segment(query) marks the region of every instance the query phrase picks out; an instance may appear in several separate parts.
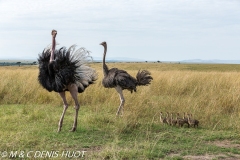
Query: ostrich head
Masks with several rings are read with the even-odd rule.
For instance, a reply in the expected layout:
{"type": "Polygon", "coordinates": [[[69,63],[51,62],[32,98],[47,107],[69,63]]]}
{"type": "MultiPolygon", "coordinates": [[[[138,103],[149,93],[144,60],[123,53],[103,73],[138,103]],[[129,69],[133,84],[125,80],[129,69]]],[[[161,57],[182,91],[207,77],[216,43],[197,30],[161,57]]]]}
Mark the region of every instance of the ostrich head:
{"type": "Polygon", "coordinates": [[[56,34],[57,34],[57,31],[53,29],[51,32],[51,35],[56,34]]]}
{"type": "Polygon", "coordinates": [[[57,33],[57,31],[56,30],[52,30],[51,35],[55,37],[56,37],[57,33]]]}
{"type": "Polygon", "coordinates": [[[100,45],[105,46],[106,46],[106,42],[105,41],[101,43],[100,44],[100,45]]]}

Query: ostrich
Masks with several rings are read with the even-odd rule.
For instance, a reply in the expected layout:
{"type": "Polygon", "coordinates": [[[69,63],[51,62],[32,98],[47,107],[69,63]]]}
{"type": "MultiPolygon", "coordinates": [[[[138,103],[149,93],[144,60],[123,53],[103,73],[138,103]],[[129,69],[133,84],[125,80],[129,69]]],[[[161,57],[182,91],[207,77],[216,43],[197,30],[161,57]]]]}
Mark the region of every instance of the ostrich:
{"type": "Polygon", "coordinates": [[[114,68],[108,69],[108,67],[105,62],[105,60],[107,49],[107,43],[105,42],[99,43],[104,47],[103,60],[103,73],[104,77],[102,81],[102,85],[106,88],[115,88],[118,93],[120,97],[120,105],[118,108],[116,115],[119,115],[119,112],[123,109],[125,101],[122,90],[123,91],[125,89],[129,90],[132,94],[133,91],[136,92],[136,87],[139,86],[143,85],[144,86],[150,84],[151,80],[154,79],[150,76],[150,72],[146,70],[142,70],[142,71],[139,70],[135,78],[130,75],[125,71],[123,70],[119,70],[118,68],[114,68]]]}
{"type": "Polygon", "coordinates": [[[65,94],[65,91],[69,91],[75,103],[75,116],[73,125],[70,131],[74,132],[77,128],[77,123],[78,113],[80,106],[77,97],[78,93],[82,92],[91,84],[96,80],[97,80],[97,76],[96,71],[88,66],[87,63],[90,62],[91,58],[88,51],[82,48],[75,50],[76,45],[72,45],[68,50],[64,47],[55,50],[56,43],[55,39],[57,34],[57,30],[52,30],[52,45],[45,48],[41,55],[39,53],[38,63],[39,61],[39,73],[38,78],[39,82],[42,86],[44,88],[50,92],[53,91],[58,92],[62,100],[64,105],[63,110],[58,126],[58,132],[62,131],[61,130],[65,113],[68,107],[68,105],[65,94]]]}

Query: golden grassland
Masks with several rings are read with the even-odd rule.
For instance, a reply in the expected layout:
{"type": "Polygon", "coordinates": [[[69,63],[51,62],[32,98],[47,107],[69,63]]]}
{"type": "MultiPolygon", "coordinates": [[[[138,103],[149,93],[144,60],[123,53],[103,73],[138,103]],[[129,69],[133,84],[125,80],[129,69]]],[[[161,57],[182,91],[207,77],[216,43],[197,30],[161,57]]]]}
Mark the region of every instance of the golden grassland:
{"type": "MultiPolygon", "coordinates": [[[[222,65],[200,64],[173,64],[151,63],[110,63],[108,67],[115,67],[127,70],[130,74],[135,76],[139,69],[148,69],[151,73],[153,78],[152,85],[145,87],[138,87],[137,93],[132,94],[127,91],[123,91],[126,101],[124,110],[126,115],[130,116],[133,121],[142,121],[149,120],[159,122],[159,111],[166,112],[181,113],[185,112],[192,113],[194,117],[200,121],[200,126],[204,128],[225,129],[233,129],[240,132],[240,111],[239,107],[240,103],[240,69],[239,65],[222,65]]],[[[56,92],[49,92],[42,88],[38,82],[37,78],[38,74],[38,66],[22,66],[20,67],[0,67],[0,104],[49,104],[56,106],[62,105],[61,99],[56,92]]],[[[109,89],[103,88],[101,84],[102,72],[101,63],[94,63],[90,65],[97,70],[99,77],[95,84],[91,85],[83,93],[78,96],[81,105],[89,105],[91,110],[100,111],[108,107],[114,116],[120,101],[117,92],[113,89],[109,89]]],[[[68,93],[68,100],[72,106],[73,101],[68,93]]]]}
{"type": "MultiPolygon", "coordinates": [[[[119,97],[115,89],[109,89],[103,88],[101,84],[102,74],[101,63],[92,63],[91,66],[96,69],[99,76],[97,81],[78,96],[81,107],[79,112],[78,127],[75,133],[68,132],[72,125],[73,121],[74,111],[73,107],[69,107],[66,113],[61,133],[56,133],[58,121],[62,112],[62,102],[60,96],[54,92],[49,92],[41,87],[37,80],[38,74],[38,66],[22,66],[0,67],[0,150],[0,159],[3,151],[10,153],[10,151],[39,151],[87,151],[85,159],[184,159],[190,156],[209,156],[204,159],[229,157],[235,159],[240,158],[239,144],[240,118],[240,111],[239,107],[240,101],[240,65],[200,64],[175,64],[153,63],[108,63],[109,68],[114,67],[120,68],[128,71],[131,75],[135,76],[139,69],[147,69],[152,73],[153,79],[152,84],[148,86],[141,86],[137,88],[137,93],[131,93],[128,91],[124,91],[125,101],[124,115],[119,117],[115,115],[120,102],[119,97]],[[194,117],[200,121],[199,128],[176,127],[160,124],[159,115],[160,111],[174,113],[192,113],[194,117]],[[215,144],[221,142],[232,143],[227,147],[222,147],[215,144]]],[[[73,101],[68,92],[67,97],[70,106],[73,106],[73,101]]],[[[31,152],[33,156],[28,159],[37,158],[42,159],[44,158],[34,157],[33,152],[31,152]]],[[[54,159],[65,159],[60,156],[54,159]]]]}

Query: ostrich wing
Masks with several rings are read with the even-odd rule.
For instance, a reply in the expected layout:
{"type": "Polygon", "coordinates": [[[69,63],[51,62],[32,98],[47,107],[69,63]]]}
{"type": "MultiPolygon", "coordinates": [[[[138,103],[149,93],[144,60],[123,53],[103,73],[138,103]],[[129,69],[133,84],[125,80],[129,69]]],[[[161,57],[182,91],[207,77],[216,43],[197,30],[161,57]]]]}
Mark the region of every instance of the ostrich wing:
{"type": "Polygon", "coordinates": [[[118,70],[117,68],[113,68],[109,70],[107,76],[105,76],[102,82],[103,86],[106,88],[116,88],[114,87],[119,86],[123,89],[136,90],[136,88],[137,80],[130,75],[125,71],[123,70],[118,70]]]}
{"type": "Polygon", "coordinates": [[[115,77],[115,81],[116,85],[122,86],[120,87],[123,89],[127,89],[136,91],[137,80],[126,72],[127,71],[122,70],[118,70],[115,77]]]}

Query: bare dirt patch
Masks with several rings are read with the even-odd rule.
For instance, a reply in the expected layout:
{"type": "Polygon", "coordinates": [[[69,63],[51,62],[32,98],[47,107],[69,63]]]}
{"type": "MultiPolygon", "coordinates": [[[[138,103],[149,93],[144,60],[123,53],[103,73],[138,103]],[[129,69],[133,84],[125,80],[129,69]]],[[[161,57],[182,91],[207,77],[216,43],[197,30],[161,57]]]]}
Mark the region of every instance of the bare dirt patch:
{"type": "MultiPolygon", "coordinates": [[[[208,154],[202,155],[191,155],[181,156],[180,154],[176,153],[171,153],[173,154],[169,154],[168,157],[176,157],[178,156],[183,158],[187,160],[210,160],[214,159],[225,160],[240,160],[240,155],[236,154],[234,154],[230,153],[226,155],[227,154],[222,154],[212,155],[208,154]]],[[[240,149],[240,144],[238,144],[228,140],[224,140],[220,141],[214,141],[209,143],[209,144],[219,146],[217,147],[230,148],[235,148],[240,149]]]]}
{"type": "Polygon", "coordinates": [[[237,144],[232,142],[228,140],[225,140],[221,141],[215,141],[210,143],[219,147],[230,148],[236,148],[240,149],[240,144],[237,144]]]}
{"type": "Polygon", "coordinates": [[[191,155],[186,156],[182,157],[187,160],[210,160],[214,159],[223,160],[239,160],[240,158],[240,156],[238,155],[233,155],[229,156],[222,154],[215,155],[211,155],[206,154],[206,155],[189,156],[191,155]]]}
{"type": "Polygon", "coordinates": [[[181,157],[185,159],[186,160],[210,160],[214,159],[223,160],[240,160],[240,155],[233,154],[229,155],[222,154],[212,155],[207,154],[203,155],[192,155],[180,156],[180,154],[171,154],[167,156],[172,158],[175,157],[181,157]]]}

